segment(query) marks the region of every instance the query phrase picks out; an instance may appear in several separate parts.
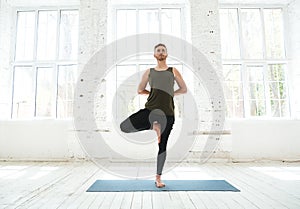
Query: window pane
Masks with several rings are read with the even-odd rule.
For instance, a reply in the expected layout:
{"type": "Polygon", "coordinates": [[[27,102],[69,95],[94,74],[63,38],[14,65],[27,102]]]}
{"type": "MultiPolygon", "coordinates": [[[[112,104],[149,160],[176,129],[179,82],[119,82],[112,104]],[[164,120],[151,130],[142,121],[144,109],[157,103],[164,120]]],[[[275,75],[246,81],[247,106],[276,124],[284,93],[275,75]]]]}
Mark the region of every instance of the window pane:
{"type": "Polygon", "coordinates": [[[243,44],[244,54],[244,58],[249,59],[262,59],[263,57],[262,26],[259,9],[241,9],[241,14],[242,34],[243,44]]]}
{"type": "Polygon", "coordinates": [[[264,78],[263,80],[263,66],[248,66],[246,67],[247,71],[247,80],[250,82],[255,82],[259,81],[263,82],[264,78]]]}
{"type": "Polygon", "coordinates": [[[270,64],[272,65],[268,65],[268,82],[270,94],[270,102],[271,106],[272,116],[277,117],[281,117],[288,116],[289,114],[289,107],[287,99],[287,88],[285,80],[285,73],[284,69],[285,69],[284,65],[280,64],[270,64]]]}
{"type": "Polygon", "coordinates": [[[236,100],[243,100],[242,84],[239,82],[231,82],[231,87],[232,95],[235,101],[236,100]]]}
{"type": "Polygon", "coordinates": [[[285,100],[271,100],[271,106],[272,116],[275,117],[287,117],[289,115],[289,111],[288,102],[285,100]]]}
{"type": "Polygon", "coordinates": [[[272,116],[275,117],[280,117],[280,109],[279,100],[271,100],[270,103],[271,101],[271,106],[272,116]]]}
{"type": "Polygon", "coordinates": [[[287,97],[286,88],[287,90],[286,85],[286,84],[282,82],[279,82],[278,85],[279,91],[280,99],[286,99],[287,97]]]}
{"type": "Polygon", "coordinates": [[[283,81],[285,80],[285,76],[284,65],[282,64],[270,64],[272,65],[268,65],[268,80],[271,81],[283,81]]]}
{"type": "MultiPolygon", "coordinates": [[[[142,76],[146,70],[147,69],[152,68],[153,66],[153,64],[140,64],[139,67],[139,80],[138,78],[139,82],[142,78],[142,76]]],[[[139,105],[137,106],[140,110],[141,109],[145,108],[145,104],[147,101],[147,96],[143,95],[139,95],[138,98],[139,98],[138,102],[139,100],[139,105]]],[[[150,86],[148,82],[146,88],[146,89],[150,90],[150,86]]],[[[177,69],[179,69],[178,67],[177,69]]]]}
{"type": "Polygon", "coordinates": [[[262,116],[266,115],[265,101],[263,100],[259,100],[253,101],[253,100],[251,101],[250,99],[250,112],[251,116],[262,116]]]}
{"type": "Polygon", "coordinates": [[[228,105],[233,105],[230,107],[226,108],[232,112],[228,112],[228,117],[242,117],[244,116],[243,95],[243,88],[241,76],[241,65],[223,65],[223,73],[225,80],[225,97],[228,105]]]}
{"type": "Polygon", "coordinates": [[[248,84],[248,93],[250,101],[249,100],[250,108],[250,114],[253,116],[261,116],[266,114],[265,93],[264,81],[263,70],[263,66],[247,66],[246,68],[246,72],[248,84]]]}
{"type": "Polygon", "coordinates": [[[226,82],[226,88],[225,86],[226,91],[225,92],[225,96],[227,101],[231,101],[233,106],[230,108],[233,109],[233,113],[232,117],[243,117],[243,111],[244,113],[243,104],[242,106],[238,105],[241,103],[239,102],[243,102],[242,87],[241,83],[239,82],[226,82]],[[241,113],[241,115],[235,115],[235,113],[241,113]]]}
{"type": "Polygon", "coordinates": [[[124,118],[128,116],[128,114],[134,113],[134,112],[138,110],[137,104],[135,102],[134,97],[136,94],[139,76],[138,71],[137,73],[136,65],[121,65],[117,67],[116,75],[117,79],[117,117],[120,118],[124,118]],[[129,103],[127,102],[125,101],[129,101],[129,103]]]}
{"type": "Polygon", "coordinates": [[[14,74],[14,81],[13,102],[13,113],[12,117],[15,118],[30,118],[34,116],[35,100],[35,75],[34,71],[32,67],[15,67],[14,74]]]}
{"type": "Polygon", "coordinates": [[[178,37],[180,38],[181,36],[181,22],[180,9],[162,9],[161,12],[161,21],[162,25],[161,30],[162,28],[162,33],[178,37]]]}
{"type": "Polygon", "coordinates": [[[223,71],[224,79],[227,81],[240,81],[241,83],[241,65],[223,65],[223,71]]]}
{"type": "Polygon", "coordinates": [[[227,105],[227,108],[226,117],[235,118],[240,118],[244,117],[244,103],[243,101],[235,100],[228,100],[226,101],[227,105]]]}
{"type": "Polygon", "coordinates": [[[74,60],[77,59],[78,45],[78,11],[61,11],[60,29],[59,46],[59,58],[62,59],[74,60]]]}
{"type": "Polygon", "coordinates": [[[139,29],[138,33],[158,33],[159,31],[159,19],[158,10],[153,9],[151,10],[139,10],[138,14],[139,18],[139,29]]]}
{"type": "Polygon", "coordinates": [[[280,101],[281,111],[281,117],[286,117],[290,115],[289,104],[290,103],[286,100],[282,100],[280,101]]]}
{"type": "Polygon", "coordinates": [[[269,84],[270,92],[271,99],[286,99],[287,95],[287,89],[285,79],[285,75],[284,66],[281,64],[271,64],[273,65],[268,65],[268,80],[269,84]]]}
{"type": "Polygon", "coordinates": [[[38,68],[37,77],[37,85],[36,106],[36,116],[43,117],[55,117],[55,112],[56,104],[55,100],[56,92],[56,81],[55,76],[56,76],[54,71],[53,68],[47,67],[43,68],[38,68]]]}
{"type": "Polygon", "coordinates": [[[128,36],[137,34],[136,33],[136,10],[117,10],[117,39],[119,39],[128,36]]]}
{"type": "Polygon", "coordinates": [[[270,98],[273,99],[279,99],[279,92],[278,83],[276,82],[269,82],[270,98]]]}
{"type": "Polygon", "coordinates": [[[270,98],[273,99],[286,99],[287,96],[286,91],[285,83],[279,82],[269,82],[270,94],[270,98]]]}
{"type": "Polygon", "coordinates": [[[222,54],[222,58],[225,59],[236,59],[240,58],[240,48],[239,41],[238,22],[237,9],[220,9],[220,18],[221,36],[222,54]]]}
{"type": "Polygon", "coordinates": [[[17,27],[16,48],[16,52],[15,59],[19,61],[20,60],[33,60],[34,45],[34,41],[35,21],[35,12],[18,12],[17,17],[18,18],[17,23],[17,27]]]}
{"type": "Polygon", "coordinates": [[[255,99],[255,100],[259,99],[263,99],[265,98],[264,93],[264,84],[262,82],[258,82],[256,83],[250,83],[249,86],[249,93],[250,99],[255,99]]]}
{"type": "Polygon", "coordinates": [[[57,11],[39,11],[38,24],[38,36],[37,55],[37,59],[40,60],[55,60],[56,55],[57,29],[57,11]]]}
{"type": "Polygon", "coordinates": [[[57,100],[57,117],[60,118],[65,118],[72,117],[73,115],[73,98],[75,86],[77,79],[77,66],[75,65],[71,65],[69,66],[59,66],[58,77],[58,88],[57,93],[58,91],[57,100]]]}
{"type": "Polygon", "coordinates": [[[282,58],[285,56],[284,49],[283,32],[282,11],[281,9],[264,9],[264,14],[265,30],[266,50],[268,59],[269,58],[282,58]]]}

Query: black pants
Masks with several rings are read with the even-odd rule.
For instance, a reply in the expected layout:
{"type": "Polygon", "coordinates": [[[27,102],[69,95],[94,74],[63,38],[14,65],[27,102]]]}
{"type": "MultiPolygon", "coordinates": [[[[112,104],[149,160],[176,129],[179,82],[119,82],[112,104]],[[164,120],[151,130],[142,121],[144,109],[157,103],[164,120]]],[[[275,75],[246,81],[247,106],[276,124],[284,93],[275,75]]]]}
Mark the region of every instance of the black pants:
{"type": "Polygon", "coordinates": [[[175,118],[174,116],[166,116],[160,115],[155,113],[155,110],[153,111],[146,109],[142,109],[137,112],[133,114],[123,121],[120,125],[121,130],[126,133],[130,133],[140,131],[147,130],[151,130],[154,122],[156,122],[160,124],[161,128],[161,139],[159,145],[158,143],[159,149],[157,159],[157,174],[161,176],[163,168],[166,158],[166,154],[167,142],[172,129],[174,124],[175,118]]]}

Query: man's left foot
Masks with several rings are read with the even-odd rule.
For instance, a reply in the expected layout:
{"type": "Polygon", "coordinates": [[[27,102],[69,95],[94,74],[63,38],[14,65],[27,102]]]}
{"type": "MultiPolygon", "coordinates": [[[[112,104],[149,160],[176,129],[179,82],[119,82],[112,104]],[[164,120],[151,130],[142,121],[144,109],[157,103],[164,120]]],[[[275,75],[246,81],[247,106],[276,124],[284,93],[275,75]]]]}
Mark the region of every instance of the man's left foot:
{"type": "Polygon", "coordinates": [[[157,188],[161,188],[165,187],[165,185],[162,181],[161,183],[161,175],[156,175],[156,179],[155,184],[157,188]]]}
{"type": "Polygon", "coordinates": [[[155,181],[155,184],[157,188],[161,188],[165,187],[165,184],[161,182],[155,181]]]}

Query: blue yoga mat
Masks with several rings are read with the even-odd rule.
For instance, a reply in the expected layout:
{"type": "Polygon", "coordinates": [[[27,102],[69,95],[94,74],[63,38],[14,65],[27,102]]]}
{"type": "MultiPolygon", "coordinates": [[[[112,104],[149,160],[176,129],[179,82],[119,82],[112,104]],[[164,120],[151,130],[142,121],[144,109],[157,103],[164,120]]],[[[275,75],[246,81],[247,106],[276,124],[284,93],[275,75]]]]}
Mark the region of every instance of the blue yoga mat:
{"type": "Polygon", "coordinates": [[[92,185],[91,185],[87,192],[126,192],[147,191],[151,191],[155,192],[164,191],[224,191],[239,192],[239,190],[224,180],[166,180],[163,182],[167,185],[163,188],[156,188],[155,184],[153,180],[98,180],[92,185]]]}

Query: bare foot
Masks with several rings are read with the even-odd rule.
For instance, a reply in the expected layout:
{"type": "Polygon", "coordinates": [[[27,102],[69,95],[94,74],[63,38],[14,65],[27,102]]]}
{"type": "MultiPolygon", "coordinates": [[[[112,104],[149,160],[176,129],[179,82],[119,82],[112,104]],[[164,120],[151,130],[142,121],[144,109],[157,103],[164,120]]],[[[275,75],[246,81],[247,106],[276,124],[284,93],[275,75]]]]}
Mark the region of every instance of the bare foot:
{"type": "Polygon", "coordinates": [[[153,130],[157,132],[156,133],[158,138],[158,143],[160,143],[161,139],[161,127],[159,123],[158,122],[154,122],[153,125],[153,130]]]}
{"type": "Polygon", "coordinates": [[[161,180],[161,175],[156,175],[156,179],[155,184],[157,188],[161,188],[165,187],[165,185],[161,180]]]}
{"type": "Polygon", "coordinates": [[[156,180],[155,184],[157,188],[161,188],[165,187],[165,184],[161,182],[157,182],[156,180]]]}

